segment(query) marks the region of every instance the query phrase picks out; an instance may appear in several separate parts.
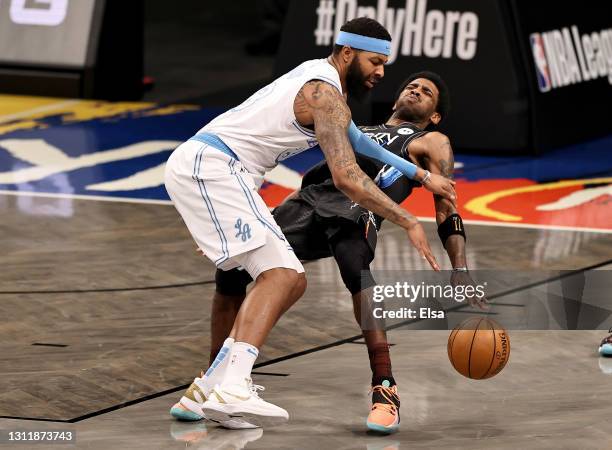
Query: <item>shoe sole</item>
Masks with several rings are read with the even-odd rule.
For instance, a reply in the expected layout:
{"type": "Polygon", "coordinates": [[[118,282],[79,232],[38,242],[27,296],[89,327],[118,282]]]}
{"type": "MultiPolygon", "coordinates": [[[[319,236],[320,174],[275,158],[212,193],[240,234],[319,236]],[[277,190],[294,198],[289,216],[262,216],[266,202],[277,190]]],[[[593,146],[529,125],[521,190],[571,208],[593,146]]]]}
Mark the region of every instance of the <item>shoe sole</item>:
{"type": "Polygon", "coordinates": [[[174,405],[170,410],[170,414],[178,420],[183,421],[188,421],[192,422],[196,421],[203,420],[205,417],[199,404],[186,397],[182,397],[178,404],[179,404],[184,408],[174,405]]]}
{"type": "Polygon", "coordinates": [[[171,416],[180,421],[191,422],[202,421],[203,417],[191,411],[187,411],[181,408],[173,406],[170,410],[171,416]]]}
{"type": "Polygon", "coordinates": [[[612,356],[612,345],[608,344],[605,344],[599,348],[599,354],[602,356],[612,356]]]}
{"type": "Polygon", "coordinates": [[[366,422],[366,425],[369,430],[379,432],[379,433],[390,434],[397,432],[399,429],[399,424],[393,425],[389,427],[385,427],[385,426],[369,422],[366,422]]]}
{"type": "Polygon", "coordinates": [[[227,422],[231,419],[241,419],[257,427],[271,427],[281,425],[288,421],[287,417],[279,416],[272,416],[249,412],[241,411],[227,412],[221,411],[207,407],[203,407],[202,410],[207,419],[218,422],[223,425],[224,422],[227,422]]]}

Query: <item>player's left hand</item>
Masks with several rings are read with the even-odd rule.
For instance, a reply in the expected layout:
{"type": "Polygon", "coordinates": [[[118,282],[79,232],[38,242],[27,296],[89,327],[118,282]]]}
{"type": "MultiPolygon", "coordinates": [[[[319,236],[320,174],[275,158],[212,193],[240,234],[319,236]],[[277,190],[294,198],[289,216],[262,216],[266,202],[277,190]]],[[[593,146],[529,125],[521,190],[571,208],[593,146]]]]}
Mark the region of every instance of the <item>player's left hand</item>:
{"type": "Polygon", "coordinates": [[[456,200],[457,196],[454,187],[456,182],[452,180],[441,175],[432,173],[430,177],[427,181],[422,184],[426,189],[433,193],[445,198],[450,201],[456,206],[456,200]]]}
{"type": "MultiPolygon", "coordinates": [[[[477,284],[472,278],[469,272],[452,272],[450,283],[454,288],[458,286],[473,286],[476,293],[476,288],[477,284]]],[[[466,296],[469,306],[476,307],[482,310],[489,310],[489,303],[485,295],[479,297],[476,295],[466,296]]]]}

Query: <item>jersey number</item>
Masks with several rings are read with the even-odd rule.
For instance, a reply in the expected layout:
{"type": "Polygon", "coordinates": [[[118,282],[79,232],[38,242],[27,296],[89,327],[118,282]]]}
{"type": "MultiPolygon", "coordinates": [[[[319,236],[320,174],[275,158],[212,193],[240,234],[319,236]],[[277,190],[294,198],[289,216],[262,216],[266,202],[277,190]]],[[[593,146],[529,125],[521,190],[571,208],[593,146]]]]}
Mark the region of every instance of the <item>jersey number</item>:
{"type": "Polygon", "coordinates": [[[461,223],[457,217],[453,217],[454,230],[457,231],[462,231],[461,224],[461,223]]]}

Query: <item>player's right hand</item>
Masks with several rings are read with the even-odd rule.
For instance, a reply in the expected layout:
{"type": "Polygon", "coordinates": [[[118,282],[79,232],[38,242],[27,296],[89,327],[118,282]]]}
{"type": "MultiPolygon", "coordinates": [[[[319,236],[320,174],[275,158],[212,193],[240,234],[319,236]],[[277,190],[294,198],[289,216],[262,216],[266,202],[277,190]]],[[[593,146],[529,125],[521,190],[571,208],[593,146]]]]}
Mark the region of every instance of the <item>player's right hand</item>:
{"type": "MultiPolygon", "coordinates": [[[[450,282],[453,287],[462,286],[472,286],[474,292],[478,292],[477,287],[476,289],[477,284],[472,278],[469,272],[452,272],[450,282]]],[[[480,297],[473,295],[468,297],[468,304],[473,307],[485,311],[489,310],[489,302],[485,296],[480,297]]]]}
{"type": "Polygon", "coordinates": [[[424,230],[421,224],[415,219],[414,224],[410,228],[406,230],[408,237],[412,244],[417,250],[423,259],[426,259],[435,271],[440,271],[440,268],[431,250],[424,230]]]}
{"type": "Polygon", "coordinates": [[[454,187],[456,182],[441,175],[432,173],[430,178],[423,185],[426,189],[450,201],[456,206],[456,193],[454,187]]]}

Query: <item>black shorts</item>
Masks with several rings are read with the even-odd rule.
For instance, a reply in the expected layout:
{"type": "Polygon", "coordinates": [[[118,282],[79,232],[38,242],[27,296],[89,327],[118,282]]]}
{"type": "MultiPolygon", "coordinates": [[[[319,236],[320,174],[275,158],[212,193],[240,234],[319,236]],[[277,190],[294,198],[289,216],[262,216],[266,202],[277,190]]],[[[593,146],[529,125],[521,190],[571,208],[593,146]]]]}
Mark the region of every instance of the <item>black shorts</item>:
{"type": "Polygon", "coordinates": [[[302,260],[313,260],[333,256],[330,243],[339,238],[350,236],[357,240],[359,234],[356,230],[361,230],[361,234],[374,254],[377,238],[377,218],[366,210],[355,204],[336,188],[331,180],[324,183],[308,186],[300,191],[297,197],[286,201],[273,211],[273,216],[292,246],[298,258],[302,260]]]}
{"type": "MultiPolygon", "coordinates": [[[[367,211],[357,206],[352,206],[349,200],[336,190],[341,195],[332,195],[328,192],[319,190],[314,193],[310,186],[300,192],[298,197],[287,201],[273,211],[274,217],[299,259],[307,261],[320,259],[333,256],[336,260],[345,285],[354,294],[375,284],[368,266],[374,258],[377,239],[376,219],[367,211]]],[[[226,295],[244,295],[247,286],[251,279],[244,271],[236,269],[226,272],[216,271],[217,292],[226,295]]]]}

